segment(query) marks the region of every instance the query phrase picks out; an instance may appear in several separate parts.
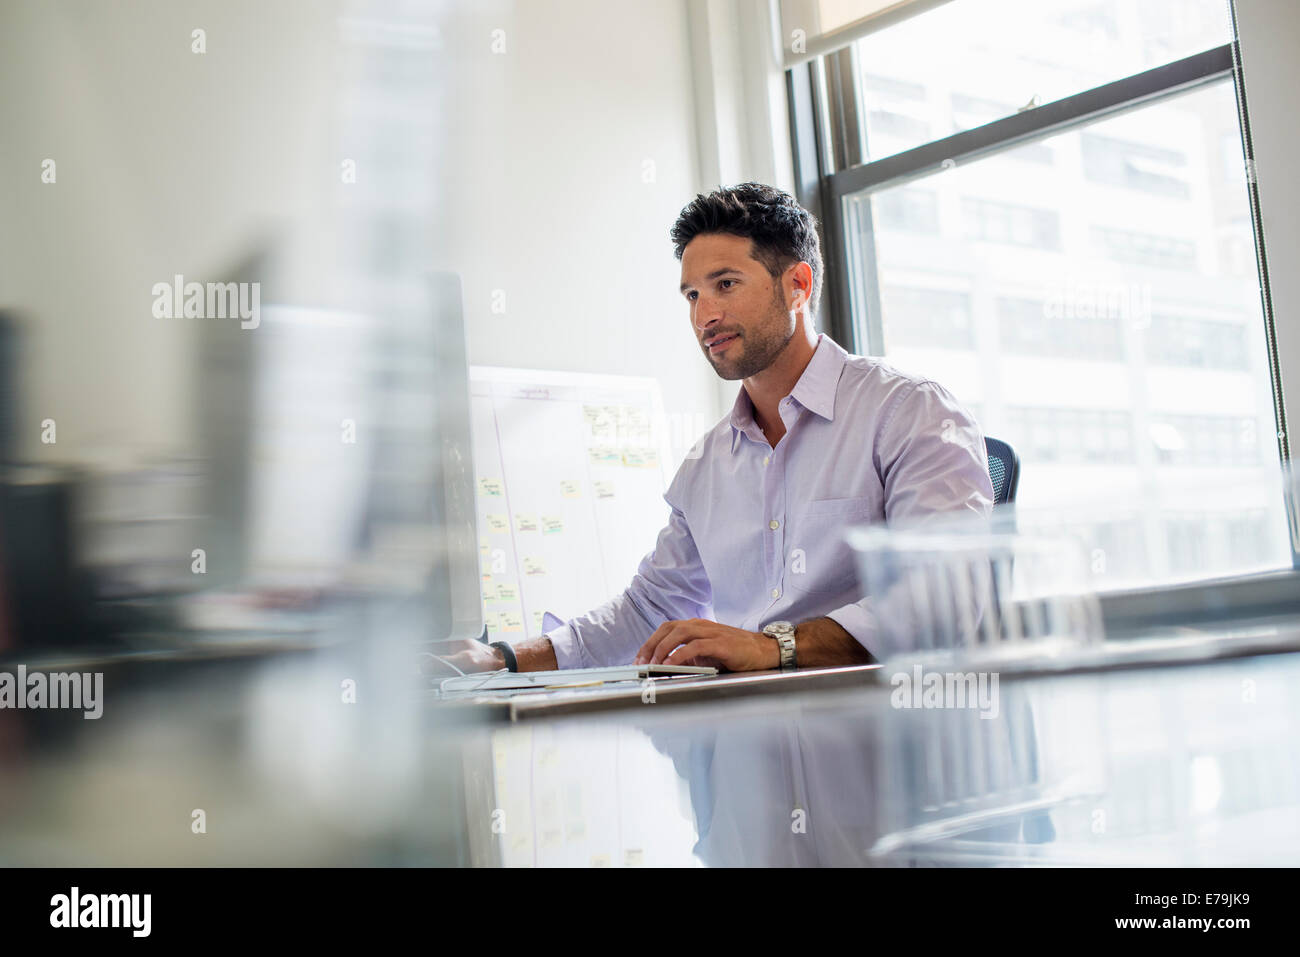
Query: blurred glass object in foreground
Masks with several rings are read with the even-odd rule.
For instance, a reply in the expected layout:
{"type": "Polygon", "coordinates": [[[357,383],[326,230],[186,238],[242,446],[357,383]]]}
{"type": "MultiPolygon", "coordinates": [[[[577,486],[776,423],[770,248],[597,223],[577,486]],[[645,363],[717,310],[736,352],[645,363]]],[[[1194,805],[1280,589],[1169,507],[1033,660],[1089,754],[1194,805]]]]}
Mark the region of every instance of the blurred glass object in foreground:
{"type": "Polygon", "coordinates": [[[1070,535],[1082,542],[1088,554],[1089,571],[1097,591],[1104,592],[1277,572],[1293,563],[1279,564],[1279,556],[1293,555],[1300,544],[1295,513],[1296,485],[1294,474],[1285,465],[1231,470],[1209,469],[1172,480],[1099,484],[1085,494],[1060,491],[1034,505],[1017,504],[1019,528],[1041,534],[1070,535]]]}
{"type": "MultiPolygon", "coordinates": [[[[1282,540],[1295,552],[1300,544],[1297,478],[1290,469],[1264,469],[1226,479],[1221,473],[1132,488],[1098,488],[1094,495],[1034,506],[999,507],[988,522],[971,515],[935,515],[924,521],[873,526],[849,530],[864,593],[872,596],[878,631],[879,656],[1000,659],[1076,655],[1106,639],[1099,597],[1142,585],[1141,594],[1161,594],[1151,583],[1230,585],[1242,575],[1222,576],[1225,565],[1251,568],[1271,608],[1285,597],[1286,573],[1269,560],[1282,540]],[[1267,514],[1282,510],[1287,521],[1268,520],[1257,535],[1247,534],[1261,502],[1274,502],[1267,514]]],[[[1247,597],[1221,610],[1247,616],[1270,611],[1247,597]]],[[[1176,604],[1187,589],[1173,589],[1168,604],[1176,604]]]]}
{"type": "Polygon", "coordinates": [[[1023,533],[1016,528],[1014,511],[998,509],[990,520],[968,514],[938,515],[922,521],[853,529],[849,533],[864,591],[874,598],[878,654],[884,660],[937,658],[987,659],[1046,652],[1100,642],[1104,636],[1099,604],[1092,588],[1083,545],[1069,536],[1023,533]]]}

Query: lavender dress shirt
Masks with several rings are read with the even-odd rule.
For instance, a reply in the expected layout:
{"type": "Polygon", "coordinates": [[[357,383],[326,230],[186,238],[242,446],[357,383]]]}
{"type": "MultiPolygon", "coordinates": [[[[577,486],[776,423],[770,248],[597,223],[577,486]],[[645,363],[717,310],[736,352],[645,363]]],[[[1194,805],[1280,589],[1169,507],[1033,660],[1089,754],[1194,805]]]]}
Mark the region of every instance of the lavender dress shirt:
{"type": "Polygon", "coordinates": [[[623,594],[547,633],[561,669],[629,663],[657,627],[667,620],[706,618],[754,632],[777,619],[798,622],[829,616],[871,652],[875,627],[872,596],[861,594],[853,559],[842,533],[850,526],[965,509],[988,517],[994,502],[983,437],[973,418],[950,393],[933,381],[897,370],[877,358],[851,355],[823,334],[811,360],[779,411],[787,431],[773,449],[755,422],[752,403],[742,386],[732,412],[699,440],[677,472],[665,495],[671,518],[623,594]]]}

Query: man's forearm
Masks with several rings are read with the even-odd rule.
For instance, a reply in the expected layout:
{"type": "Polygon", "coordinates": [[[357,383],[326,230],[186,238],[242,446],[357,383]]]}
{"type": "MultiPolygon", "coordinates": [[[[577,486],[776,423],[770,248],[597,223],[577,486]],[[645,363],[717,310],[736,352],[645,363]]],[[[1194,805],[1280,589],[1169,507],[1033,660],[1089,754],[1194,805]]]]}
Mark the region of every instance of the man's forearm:
{"type": "Polygon", "coordinates": [[[819,618],[799,624],[796,629],[796,659],[799,667],[829,667],[875,663],[875,659],[866,648],[832,618],[819,618]]]}
{"type": "MultiPolygon", "coordinates": [[[[799,667],[829,667],[875,663],[874,657],[848,632],[833,619],[819,618],[799,624],[796,629],[796,654],[799,667]]],[[[513,645],[519,671],[557,670],[559,666],[553,645],[549,639],[543,636],[513,645]]],[[[501,667],[505,667],[504,657],[497,651],[501,667]]]]}
{"type": "MultiPolygon", "coordinates": [[[[528,640],[512,646],[516,657],[518,672],[558,670],[558,661],[552,644],[549,638],[545,636],[528,640]]],[[[501,657],[501,667],[505,667],[504,656],[497,650],[497,655],[501,657]]]]}

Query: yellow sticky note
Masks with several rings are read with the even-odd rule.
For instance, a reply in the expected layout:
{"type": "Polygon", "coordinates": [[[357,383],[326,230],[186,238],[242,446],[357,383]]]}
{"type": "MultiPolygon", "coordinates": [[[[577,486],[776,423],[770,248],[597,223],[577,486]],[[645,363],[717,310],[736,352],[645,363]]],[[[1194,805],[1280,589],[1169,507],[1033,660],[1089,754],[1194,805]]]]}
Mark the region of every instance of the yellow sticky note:
{"type": "Polygon", "coordinates": [[[641,468],[655,467],[658,463],[657,453],[652,449],[628,449],[623,452],[623,464],[628,467],[641,468]]]}
{"type": "Polygon", "coordinates": [[[610,406],[584,406],[584,417],[588,427],[591,438],[606,441],[613,439],[616,433],[618,422],[617,410],[610,406]]]}
{"type": "Polygon", "coordinates": [[[524,556],[522,563],[525,575],[532,576],[545,575],[547,572],[546,565],[542,559],[532,556],[524,556]]]}
{"type": "Polygon", "coordinates": [[[509,530],[509,523],[506,515],[497,513],[489,513],[486,518],[489,531],[496,533],[507,533],[509,530]]]}
{"type": "Polygon", "coordinates": [[[593,482],[596,497],[599,499],[606,499],[614,497],[615,493],[615,487],[613,482],[605,480],[593,482]]]}
{"type": "Polygon", "coordinates": [[[577,499],[581,497],[581,482],[578,480],[561,480],[560,487],[562,497],[568,499],[577,499]]]}
{"type": "Polygon", "coordinates": [[[501,632],[521,632],[523,629],[523,624],[522,617],[519,612],[503,612],[500,617],[501,632]]]}
{"type": "Polygon", "coordinates": [[[499,479],[493,478],[480,478],[478,485],[480,495],[486,497],[502,497],[504,494],[503,482],[499,479]]]}
{"type": "Polygon", "coordinates": [[[494,634],[500,632],[500,622],[498,613],[494,612],[486,612],[484,615],[484,623],[489,633],[494,634]]]}
{"type": "Polygon", "coordinates": [[[538,524],[536,516],[522,513],[516,513],[515,518],[517,532],[534,532],[538,530],[538,524]]]}
{"type": "Polygon", "coordinates": [[[563,522],[561,517],[552,515],[542,515],[541,522],[542,533],[545,535],[557,534],[563,532],[563,522]]]}
{"type": "Polygon", "coordinates": [[[506,602],[513,602],[518,600],[518,594],[517,589],[514,584],[500,583],[496,589],[496,598],[501,601],[506,602]]]}

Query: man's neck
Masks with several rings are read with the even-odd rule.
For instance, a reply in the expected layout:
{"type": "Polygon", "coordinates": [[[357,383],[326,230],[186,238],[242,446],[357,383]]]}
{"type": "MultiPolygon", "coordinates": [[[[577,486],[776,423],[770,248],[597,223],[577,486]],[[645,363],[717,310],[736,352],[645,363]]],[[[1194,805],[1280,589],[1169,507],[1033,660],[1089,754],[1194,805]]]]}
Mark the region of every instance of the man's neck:
{"type": "Polygon", "coordinates": [[[817,336],[801,323],[796,333],[770,366],[743,381],[743,385],[754,407],[756,422],[771,446],[775,447],[785,433],[785,426],[779,414],[779,402],[791,393],[812,358],[817,346],[817,336]]]}

